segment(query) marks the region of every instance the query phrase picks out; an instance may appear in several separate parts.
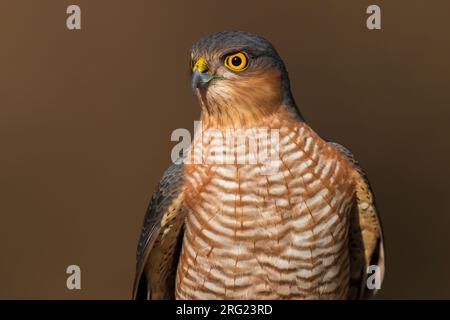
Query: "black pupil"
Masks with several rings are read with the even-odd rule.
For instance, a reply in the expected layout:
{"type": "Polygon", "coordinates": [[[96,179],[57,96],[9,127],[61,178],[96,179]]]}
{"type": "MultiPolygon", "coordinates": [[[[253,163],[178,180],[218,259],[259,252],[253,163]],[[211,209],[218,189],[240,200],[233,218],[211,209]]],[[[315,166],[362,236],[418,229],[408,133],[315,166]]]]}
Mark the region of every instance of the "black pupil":
{"type": "Polygon", "coordinates": [[[239,57],[235,56],[236,57],[233,57],[231,62],[233,66],[237,66],[236,67],[241,65],[242,61],[243,60],[239,57]]]}

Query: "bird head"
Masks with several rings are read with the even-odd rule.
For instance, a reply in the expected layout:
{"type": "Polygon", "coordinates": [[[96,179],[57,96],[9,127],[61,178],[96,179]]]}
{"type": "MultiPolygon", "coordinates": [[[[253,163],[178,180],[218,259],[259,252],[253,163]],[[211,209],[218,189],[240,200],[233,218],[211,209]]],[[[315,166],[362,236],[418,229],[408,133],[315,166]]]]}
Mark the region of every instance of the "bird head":
{"type": "Polygon", "coordinates": [[[196,95],[202,108],[202,115],[210,120],[214,120],[218,124],[232,124],[256,121],[262,117],[275,112],[282,107],[296,109],[290,90],[288,77],[286,69],[279,55],[269,41],[255,34],[237,31],[229,31],[210,34],[200,39],[191,49],[191,64],[192,88],[196,95]]]}

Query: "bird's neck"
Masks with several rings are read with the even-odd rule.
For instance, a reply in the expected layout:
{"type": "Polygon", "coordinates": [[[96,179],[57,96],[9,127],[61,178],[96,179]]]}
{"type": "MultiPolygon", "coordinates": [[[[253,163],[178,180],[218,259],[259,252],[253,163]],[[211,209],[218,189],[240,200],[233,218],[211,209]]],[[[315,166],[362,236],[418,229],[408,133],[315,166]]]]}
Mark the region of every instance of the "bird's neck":
{"type": "Polygon", "coordinates": [[[288,119],[295,121],[302,120],[294,110],[288,106],[280,104],[264,108],[242,108],[230,106],[225,110],[214,110],[203,108],[200,117],[201,122],[204,129],[216,129],[220,130],[237,129],[268,128],[270,128],[281,120],[288,119]]]}
{"type": "Polygon", "coordinates": [[[277,111],[272,114],[257,118],[257,120],[252,118],[246,118],[247,122],[245,124],[234,122],[230,125],[226,126],[224,122],[218,123],[211,120],[210,116],[196,125],[195,134],[188,153],[186,163],[190,165],[185,167],[200,165],[204,166],[230,164],[238,165],[247,163],[247,159],[256,159],[259,157],[266,157],[271,161],[278,156],[280,141],[287,138],[286,135],[291,135],[294,130],[309,130],[308,126],[296,116],[296,114],[284,106],[280,106],[277,111]]]}

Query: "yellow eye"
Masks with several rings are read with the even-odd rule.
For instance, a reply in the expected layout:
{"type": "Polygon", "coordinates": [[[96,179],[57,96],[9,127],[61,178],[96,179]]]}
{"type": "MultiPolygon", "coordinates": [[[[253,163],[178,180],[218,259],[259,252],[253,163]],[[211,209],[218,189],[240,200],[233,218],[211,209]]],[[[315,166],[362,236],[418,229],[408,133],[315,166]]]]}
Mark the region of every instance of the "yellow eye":
{"type": "Polygon", "coordinates": [[[224,63],[224,65],[228,68],[233,71],[241,71],[245,70],[248,66],[249,60],[248,55],[244,52],[239,52],[237,53],[231,54],[226,57],[224,63]]]}

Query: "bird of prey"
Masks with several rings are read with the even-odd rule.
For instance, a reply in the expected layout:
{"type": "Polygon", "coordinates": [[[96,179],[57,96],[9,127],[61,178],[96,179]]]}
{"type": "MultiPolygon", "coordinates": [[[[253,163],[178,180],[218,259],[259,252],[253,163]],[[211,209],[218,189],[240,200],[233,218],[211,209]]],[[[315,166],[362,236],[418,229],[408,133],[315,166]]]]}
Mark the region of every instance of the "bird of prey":
{"type": "MultiPolygon", "coordinates": [[[[134,299],[361,299],[371,297],[375,291],[367,286],[368,267],[374,265],[380,280],[384,274],[384,250],[382,230],[373,195],[366,176],[352,154],[344,146],[324,140],[307,124],[298,109],[291,93],[287,70],[278,53],[269,41],[255,34],[238,31],[229,31],[207,35],[194,44],[190,52],[192,87],[201,108],[201,130],[196,130],[191,146],[196,144],[207,150],[212,147],[212,140],[200,137],[207,129],[213,129],[220,134],[235,130],[275,130],[279,138],[277,143],[278,165],[277,170],[266,172],[260,162],[242,162],[237,154],[232,153],[230,162],[213,161],[215,153],[204,153],[200,161],[187,161],[172,164],[163,175],[153,195],[146,214],[137,250],[137,265],[133,293],[134,299]]],[[[250,143],[246,140],[237,147],[249,148],[250,143]]],[[[218,155],[224,150],[215,149],[218,155]]]]}

